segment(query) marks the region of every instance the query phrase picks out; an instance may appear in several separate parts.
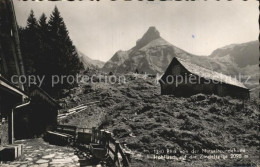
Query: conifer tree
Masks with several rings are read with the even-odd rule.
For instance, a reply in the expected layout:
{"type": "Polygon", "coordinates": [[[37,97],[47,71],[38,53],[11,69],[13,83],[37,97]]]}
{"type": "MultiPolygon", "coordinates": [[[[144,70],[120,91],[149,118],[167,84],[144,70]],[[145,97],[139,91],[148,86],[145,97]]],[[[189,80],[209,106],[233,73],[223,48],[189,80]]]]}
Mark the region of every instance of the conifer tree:
{"type": "Polygon", "coordinates": [[[47,40],[49,37],[49,26],[48,24],[46,15],[43,13],[39,19],[39,23],[38,21],[39,27],[39,32],[41,40],[44,40],[42,41],[46,43],[48,42],[47,40]]]}
{"type": "Polygon", "coordinates": [[[21,45],[21,49],[24,59],[26,74],[30,75],[31,74],[36,74],[37,69],[37,65],[39,64],[38,60],[39,50],[39,44],[38,23],[33,11],[31,11],[29,16],[27,20],[27,25],[25,29],[20,29],[21,45]]]}
{"type": "MultiPolygon", "coordinates": [[[[75,76],[83,67],[83,66],[78,57],[75,47],[72,42],[72,41],[69,36],[69,33],[62,17],[61,16],[59,11],[57,7],[55,7],[54,10],[51,15],[49,22],[50,34],[52,51],[51,59],[52,57],[52,62],[54,66],[55,75],[67,75],[65,76],[71,75],[75,76]]],[[[68,88],[72,86],[66,83],[62,83],[64,84],[62,85],[57,86],[57,89],[60,90],[63,88],[68,88]]]]}
{"type": "Polygon", "coordinates": [[[75,47],[72,41],[69,36],[69,33],[63,19],[60,14],[57,7],[55,7],[52,13],[48,22],[45,14],[42,14],[38,22],[32,10],[27,20],[27,26],[24,28],[20,28],[19,30],[21,42],[21,48],[25,63],[26,67],[26,71],[28,75],[35,74],[35,75],[46,76],[42,87],[45,91],[49,93],[55,97],[65,88],[70,88],[74,86],[67,83],[59,84],[54,88],[52,87],[51,78],[52,75],[59,75],[57,76],[67,75],[65,76],[71,75],[75,76],[82,68],[83,70],[83,65],[80,61],[75,47]]]}
{"type": "Polygon", "coordinates": [[[40,42],[40,46],[39,61],[42,63],[40,64],[39,65],[39,69],[38,74],[42,76],[43,75],[47,75],[46,71],[46,67],[48,67],[49,61],[50,46],[49,45],[49,26],[47,22],[47,18],[45,14],[43,13],[40,18],[39,21],[39,31],[40,39],[39,37],[40,42]]]}
{"type": "Polygon", "coordinates": [[[36,18],[35,17],[34,12],[35,11],[31,10],[30,14],[27,20],[27,29],[31,31],[35,31],[36,32],[38,28],[38,23],[36,18]]]}

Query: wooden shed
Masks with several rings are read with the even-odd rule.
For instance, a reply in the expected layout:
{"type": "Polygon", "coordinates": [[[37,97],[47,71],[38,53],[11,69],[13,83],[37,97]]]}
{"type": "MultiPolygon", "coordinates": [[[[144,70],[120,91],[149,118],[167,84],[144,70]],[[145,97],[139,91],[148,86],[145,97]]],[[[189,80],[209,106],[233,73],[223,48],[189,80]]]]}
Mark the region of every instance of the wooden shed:
{"type": "Polygon", "coordinates": [[[29,88],[29,93],[28,93],[31,99],[30,104],[22,108],[17,112],[15,112],[14,117],[16,121],[14,125],[14,131],[16,132],[14,136],[16,140],[17,139],[22,139],[35,137],[39,137],[46,132],[46,131],[55,129],[57,125],[57,120],[58,110],[62,108],[61,107],[58,103],[43,90],[37,86],[35,85],[30,87],[29,88]]]}
{"type": "Polygon", "coordinates": [[[172,94],[176,96],[189,96],[200,93],[207,94],[214,94],[220,96],[231,96],[231,97],[247,99],[249,98],[249,89],[245,87],[243,83],[240,82],[236,79],[226,75],[202,67],[194,64],[186,60],[174,57],[172,61],[166,70],[165,73],[160,80],[161,90],[161,94],[165,95],[172,94]]]}

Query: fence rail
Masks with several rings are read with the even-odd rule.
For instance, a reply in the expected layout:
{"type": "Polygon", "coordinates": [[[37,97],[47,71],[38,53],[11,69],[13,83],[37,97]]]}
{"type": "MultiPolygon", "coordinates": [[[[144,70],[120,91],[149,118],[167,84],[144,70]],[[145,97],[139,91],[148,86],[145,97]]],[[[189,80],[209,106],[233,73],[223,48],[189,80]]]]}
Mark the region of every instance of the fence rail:
{"type": "Polygon", "coordinates": [[[92,129],[92,141],[93,143],[97,143],[103,145],[109,152],[109,154],[112,159],[117,166],[125,166],[129,167],[130,165],[130,153],[124,150],[119,141],[117,140],[113,137],[111,132],[103,130],[96,129],[94,126],[92,129]],[[120,158],[122,158],[122,163],[120,159],[120,158]]]}
{"type": "Polygon", "coordinates": [[[90,129],[91,128],[86,128],[67,125],[57,125],[56,131],[52,132],[49,132],[50,136],[55,136],[51,138],[54,138],[56,142],[59,138],[64,139],[61,136],[65,134],[72,135],[74,139],[72,140],[78,144],[97,146],[98,145],[100,149],[106,150],[107,155],[111,158],[115,165],[121,167],[121,166],[128,167],[130,166],[130,159],[131,154],[123,149],[123,148],[119,142],[119,141],[114,138],[111,132],[102,129],[98,129],[94,127],[90,129]]]}
{"type": "Polygon", "coordinates": [[[60,120],[69,116],[73,114],[81,112],[86,110],[89,106],[99,103],[101,101],[94,101],[92,102],[91,102],[84,104],[79,105],[75,107],[71,108],[67,110],[66,109],[66,113],[58,114],[57,119],[60,120]]]}

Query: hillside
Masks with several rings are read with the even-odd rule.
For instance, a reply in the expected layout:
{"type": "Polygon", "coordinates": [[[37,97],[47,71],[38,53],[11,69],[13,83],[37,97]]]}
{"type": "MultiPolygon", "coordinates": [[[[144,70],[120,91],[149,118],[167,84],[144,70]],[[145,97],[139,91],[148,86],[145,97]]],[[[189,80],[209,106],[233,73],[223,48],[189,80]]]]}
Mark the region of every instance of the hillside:
{"type": "Polygon", "coordinates": [[[259,50],[258,48],[259,42],[257,41],[253,41],[251,42],[240,44],[234,44],[226,46],[222,48],[216,49],[215,52],[214,50],[210,56],[211,58],[218,59],[222,59],[227,61],[227,59],[228,59],[238,66],[240,68],[246,67],[247,66],[258,65],[259,50]]]}
{"type": "MultiPolygon", "coordinates": [[[[99,100],[99,103],[78,114],[70,116],[62,121],[63,123],[85,127],[99,126],[110,130],[121,143],[125,144],[125,148],[130,150],[134,153],[133,158],[133,166],[148,166],[152,162],[144,157],[148,154],[153,153],[153,150],[171,149],[184,150],[200,150],[204,148],[225,150],[233,148],[246,148],[246,153],[251,157],[248,159],[231,159],[216,161],[218,160],[193,160],[193,166],[199,166],[207,162],[207,166],[224,165],[230,164],[232,166],[235,164],[256,164],[258,161],[258,156],[257,146],[259,145],[258,136],[258,127],[257,123],[259,114],[256,103],[252,101],[245,102],[227,97],[210,96],[200,94],[187,98],[177,98],[173,96],[160,95],[160,87],[156,82],[154,78],[143,78],[144,75],[130,74],[126,75],[127,81],[125,84],[108,84],[103,82],[104,77],[100,80],[96,80],[95,83],[89,83],[83,84],[73,90],[69,96],[61,100],[69,106],[73,106],[87,102],[99,100]]],[[[170,166],[179,164],[180,167],[192,161],[189,160],[181,161],[152,161],[158,166],[170,166]]]]}
{"type": "Polygon", "coordinates": [[[259,84],[258,79],[259,81],[258,63],[259,65],[259,48],[258,50],[259,42],[257,41],[253,41],[251,42],[240,44],[234,44],[226,46],[222,48],[217,49],[214,51],[212,53],[209,57],[211,60],[212,58],[211,63],[214,69],[216,70],[230,75],[239,77],[239,73],[241,75],[242,81],[249,79],[249,81],[245,84],[249,89],[254,88],[258,86],[259,84]]]}
{"type": "Polygon", "coordinates": [[[99,60],[94,60],[90,58],[86,55],[80,51],[76,51],[78,52],[78,57],[79,55],[80,60],[83,64],[85,69],[90,68],[97,68],[99,69],[103,67],[105,63],[99,60]]]}

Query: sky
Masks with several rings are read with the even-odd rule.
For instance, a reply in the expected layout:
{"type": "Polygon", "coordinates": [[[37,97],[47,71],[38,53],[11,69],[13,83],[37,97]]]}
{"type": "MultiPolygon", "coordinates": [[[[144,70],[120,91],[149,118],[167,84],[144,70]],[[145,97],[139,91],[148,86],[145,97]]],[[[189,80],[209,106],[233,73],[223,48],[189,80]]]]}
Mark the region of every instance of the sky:
{"type": "Polygon", "coordinates": [[[99,2],[86,0],[70,2],[69,1],[53,2],[44,1],[40,2],[34,1],[26,1],[14,0],[14,4],[18,23],[21,26],[26,26],[26,21],[32,9],[38,19],[43,12],[49,17],[56,4],[65,22],[72,40],[76,48],[92,59],[107,61],[119,50],[128,50],[135,46],[137,40],[140,39],[150,26],[155,26],[163,38],[172,44],[190,53],[198,55],[209,55],[216,49],[230,44],[247,42],[257,40],[259,31],[258,26],[258,1],[254,0],[246,1],[241,0],[231,1],[198,1],[194,2],[176,1],[160,2],[154,1],[114,1],[100,0],[99,2]]]}

